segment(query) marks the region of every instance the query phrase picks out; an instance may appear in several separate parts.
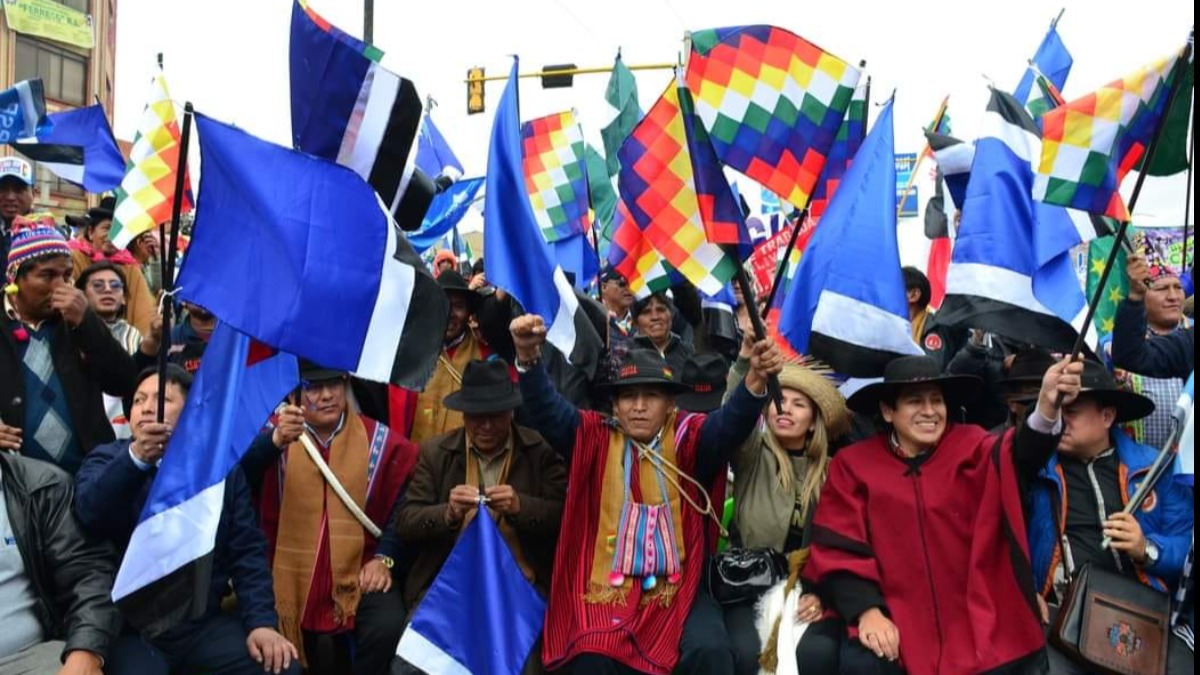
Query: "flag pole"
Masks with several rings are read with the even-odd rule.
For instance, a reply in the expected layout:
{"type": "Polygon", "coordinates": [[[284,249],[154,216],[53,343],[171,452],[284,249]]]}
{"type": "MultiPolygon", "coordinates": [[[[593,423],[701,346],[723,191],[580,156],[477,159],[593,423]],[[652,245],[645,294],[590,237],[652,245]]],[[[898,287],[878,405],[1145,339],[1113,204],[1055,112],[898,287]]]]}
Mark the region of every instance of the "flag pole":
{"type": "MultiPolygon", "coordinates": [[[[757,310],[757,300],[753,286],[740,259],[736,246],[725,246],[725,252],[738,262],[735,266],[735,282],[741,290],[743,300],[747,308],[747,313],[751,320],[757,342],[767,339],[768,335],[763,318],[757,310]]],[[[781,415],[783,412],[782,388],[777,376],[771,375],[768,380],[768,397],[775,405],[781,415]]]]}
{"type": "MultiPolygon", "coordinates": [[[[1190,43],[1179,56],[1172,70],[1175,79],[1172,81],[1163,115],[1158,121],[1143,163],[1143,171],[1139,172],[1127,209],[1130,218],[1122,222],[1117,231],[1115,241],[1091,301],[1078,337],[1071,353],[1071,361],[1079,361],[1096,314],[1105,294],[1108,283],[1117,259],[1126,241],[1126,236],[1132,221],[1132,216],[1139,198],[1151,165],[1165,128],[1168,115],[1181,88],[1184,79],[1183,68],[1191,55],[1192,49],[1190,43]]],[[[1063,396],[1059,394],[1060,404],[1063,396]]]]}
{"type": "MultiPolygon", "coordinates": [[[[1192,236],[1192,226],[1190,222],[1192,216],[1191,207],[1193,192],[1194,130],[1194,124],[1189,131],[1189,142],[1187,174],[1186,199],[1185,203],[1183,247],[1181,253],[1181,275],[1188,270],[1188,246],[1192,236]]],[[[1191,282],[1195,283],[1194,277],[1191,282]]]]}
{"type": "MultiPolygon", "coordinates": [[[[768,295],[766,303],[761,313],[762,318],[766,318],[778,295],[788,266],[791,255],[796,246],[804,224],[807,220],[809,211],[806,207],[798,215],[782,259],[778,265],[774,280],[768,295]]],[[[757,314],[757,306],[754,310],[757,314]]]]}
{"type": "MultiPolygon", "coordinates": [[[[779,265],[764,308],[761,315],[766,318],[777,297],[792,254],[796,246],[803,227],[809,216],[809,206],[806,206],[799,214],[796,220],[792,234],[781,261],[779,265]]],[[[871,90],[872,79],[869,75],[865,87],[864,116],[861,142],[866,137],[870,114],[871,90]]],[[[865,69],[867,65],[867,61],[863,60],[859,64],[860,70],[865,69]]]]}
{"type": "Polygon", "coordinates": [[[162,311],[162,336],[160,343],[158,370],[159,381],[157,422],[161,424],[164,420],[166,384],[166,373],[171,342],[171,330],[173,302],[175,263],[186,178],[193,112],[192,103],[186,102],[180,140],[180,152],[176,170],[169,244],[166,239],[165,225],[160,224],[160,236],[164,248],[161,262],[163,294],[162,311]]]}
{"type": "MultiPolygon", "coordinates": [[[[904,204],[913,188],[920,168],[924,161],[931,152],[931,147],[927,139],[924,149],[918,156],[908,181],[897,203],[897,218],[901,214],[904,204]]],[[[948,109],[949,94],[944,98],[934,119],[932,126],[930,130],[935,132],[941,126],[948,109]]]]}

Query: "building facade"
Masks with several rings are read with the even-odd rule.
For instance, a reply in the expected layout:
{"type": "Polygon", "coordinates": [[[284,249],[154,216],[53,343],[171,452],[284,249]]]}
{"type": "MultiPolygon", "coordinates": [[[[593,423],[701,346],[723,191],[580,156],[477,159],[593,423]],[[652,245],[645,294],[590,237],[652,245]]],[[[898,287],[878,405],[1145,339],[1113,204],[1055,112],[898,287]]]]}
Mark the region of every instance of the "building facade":
{"type": "MultiPolygon", "coordinates": [[[[0,19],[0,90],[8,88],[19,80],[42,78],[48,111],[56,112],[101,102],[111,122],[114,108],[117,0],[0,0],[0,19]],[[92,47],[85,46],[86,27],[90,23],[92,47]],[[10,16],[19,16],[24,19],[10,21],[10,16]]],[[[59,217],[84,211],[99,197],[86,195],[81,188],[60,179],[43,168],[35,166],[36,179],[35,210],[47,210],[59,217]]],[[[11,154],[11,149],[0,147],[0,154],[11,154]]]]}

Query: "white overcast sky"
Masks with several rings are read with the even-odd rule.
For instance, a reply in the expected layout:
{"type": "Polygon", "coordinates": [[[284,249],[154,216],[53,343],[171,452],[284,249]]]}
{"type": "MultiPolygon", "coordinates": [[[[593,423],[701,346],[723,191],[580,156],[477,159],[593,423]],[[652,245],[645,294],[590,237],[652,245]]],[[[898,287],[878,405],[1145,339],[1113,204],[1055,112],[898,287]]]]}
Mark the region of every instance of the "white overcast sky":
{"type": "MultiPolygon", "coordinates": [[[[467,117],[465,75],[471,66],[485,66],[489,75],[508,73],[511,54],[520,54],[523,71],[536,71],[549,64],[574,63],[582,67],[610,65],[619,47],[627,64],[670,63],[678,58],[685,30],[767,22],[787,28],[850,62],[867,61],[876,102],[896,90],[897,152],[918,152],[924,144],[921,128],[930,121],[942,97],[948,93],[955,135],[974,139],[987,99],[987,77],[1003,89],[1012,90],[1059,9],[1067,10],[1058,29],[1075,57],[1075,67],[1064,93],[1070,100],[1180,47],[1194,21],[1194,7],[1184,0],[1057,0],[1004,0],[997,2],[927,0],[375,0],[375,43],[385,51],[384,65],[413,80],[421,93],[439,101],[433,117],[472,176],[484,173],[493,110],[505,83],[487,84],[488,113],[467,117]]],[[[279,143],[289,143],[288,40],[292,0],[119,0],[115,131],[120,138],[132,138],[147,92],[156,53],[162,52],[173,99],[192,101],[198,110],[279,143]]],[[[603,96],[607,75],[579,77],[572,89],[542,90],[538,80],[522,80],[521,97],[523,120],[575,107],[587,134],[598,143],[598,129],[609,115],[603,96]]],[[[1180,225],[1183,219],[1186,180],[1152,180],[1134,219],[1180,225]]],[[[314,9],[348,32],[362,36],[363,0],[310,0],[314,9]]],[[[670,80],[669,70],[637,73],[641,106],[648,108],[670,80]]]]}

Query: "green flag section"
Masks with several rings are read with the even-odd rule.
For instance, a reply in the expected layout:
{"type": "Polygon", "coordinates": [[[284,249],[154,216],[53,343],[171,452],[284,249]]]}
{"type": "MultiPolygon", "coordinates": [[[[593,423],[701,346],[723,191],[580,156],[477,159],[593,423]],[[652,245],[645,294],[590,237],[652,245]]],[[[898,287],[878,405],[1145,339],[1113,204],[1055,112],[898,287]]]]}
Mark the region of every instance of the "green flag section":
{"type": "Polygon", "coordinates": [[[608,177],[618,174],[620,166],[617,155],[621,145],[641,119],[636,80],[632,71],[626,66],[618,52],[614,65],[613,71],[605,93],[605,99],[614,110],[615,118],[601,130],[605,153],[608,177]]]}
{"type": "Polygon", "coordinates": [[[612,184],[605,159],[596,148],[588,144],[585,149],[584,156],[591,207],[594,213],[593,223],[605,241],[612,241],[610,229],[617,204],[617,196],[612,184]]]}
{"type": "Polygon", "coordinates": [[[1148,172],[1150,176],[1170,176],[1186,171],[1188,164],[1188,155],[1190,146],[1189,127],[1192,117],[1194,82],[1194,70],[1192,64],[1188,64],[1185,74],[1185,79],[1173,104],[1167,115],[1159,145],[1149,165],[1148,172]]]}
{"type": "MultiPolygon", "coordinates": [[[[1127,254],[1121,250],[1118,257],[1095,316],[1095,324],[1101,339],[1111,335],[1114,329],[1116,312],[1119,305],[1128,295],[1128,283],[1124,272],[1127,254]]],[[[1105,265],[1115,243],[1115,236],[1109,236],[1093,240],[1089,245],[1087,267],[1087,292],[1089,300],[1095,297],[1095,293],[1104,270],[1105,265]]]]}

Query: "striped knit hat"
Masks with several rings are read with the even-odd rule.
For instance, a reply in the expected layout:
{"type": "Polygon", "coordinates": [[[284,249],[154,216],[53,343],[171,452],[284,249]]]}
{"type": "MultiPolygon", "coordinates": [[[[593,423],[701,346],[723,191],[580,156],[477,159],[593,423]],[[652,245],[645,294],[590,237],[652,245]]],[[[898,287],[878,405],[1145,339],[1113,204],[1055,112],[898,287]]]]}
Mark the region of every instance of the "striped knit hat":
{"type": "Polygon", "coordinates": [[[16,294],[17,289],[15,282],[18,270],[23,263],[33,260],[57,256],[65,256],[70,257],[71,253],[66,240],[60,232],[54,227],[52,218],[48,217],[35,220],[19,216],[13,220],[11,245],[6,266],[6,283],[5,292],[10,295],[16,294]]]}

